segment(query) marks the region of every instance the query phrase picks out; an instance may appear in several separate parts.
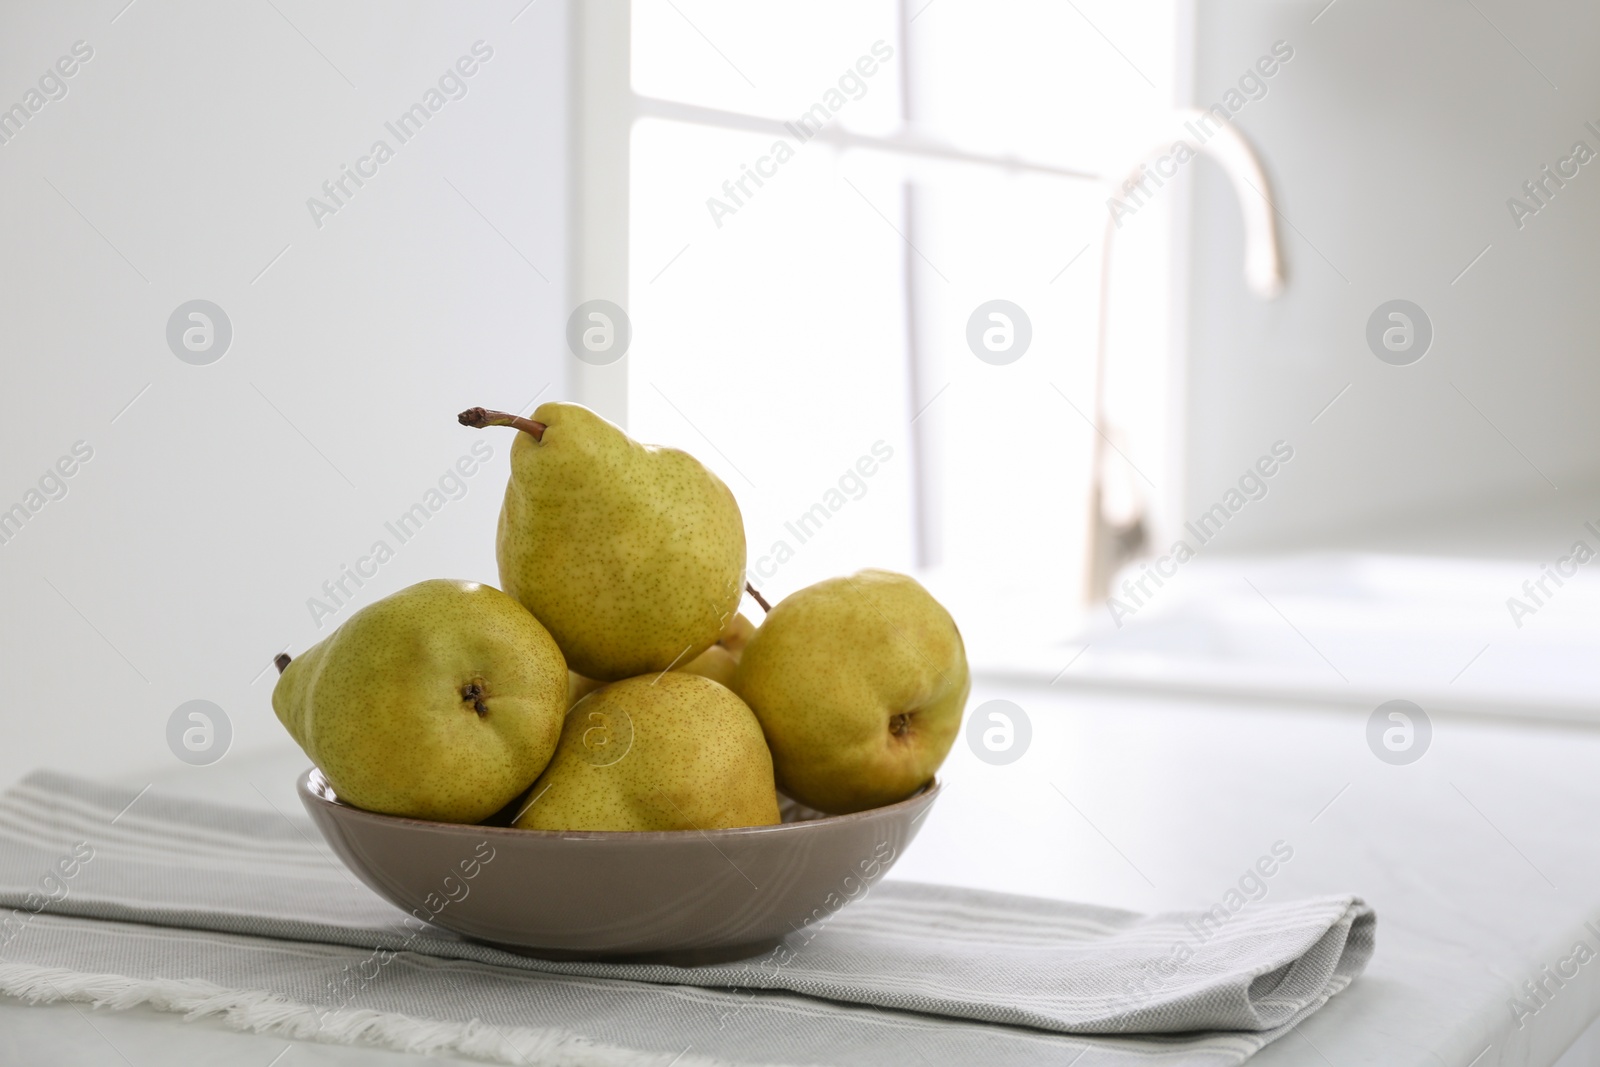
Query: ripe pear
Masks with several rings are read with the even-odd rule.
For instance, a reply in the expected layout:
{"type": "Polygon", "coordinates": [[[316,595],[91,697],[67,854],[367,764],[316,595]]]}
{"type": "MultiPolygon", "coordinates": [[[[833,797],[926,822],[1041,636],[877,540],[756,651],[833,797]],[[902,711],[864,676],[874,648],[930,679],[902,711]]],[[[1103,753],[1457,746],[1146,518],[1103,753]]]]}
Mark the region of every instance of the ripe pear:
{"type": "Polygon", "coordinates": [[[741,653],[755,629],[752,623],[741,613],[735,615],[714,644],[692,660],[674,669],[687,673],[704,676],[731,688],[741,653]]]}
{"type": "Polygon", "coordinates": [[[408,587],[359,610],[328,637],[284,666],[271,699],[277,716],[345,802],[379,813],[474,824],[493,814],[525,790],[549,762],[559,737],[565,706],[567,671],[560,652],[547,630],[519,603],[495,588],[466,581],[430,580],[408,587]]]}
{"type": "Polygon", "coordinates": [[[933,778],[959,732],[970,681],[962,638],[947,611],[913,578],[887,571],[867,569],[849,577],[832,578],[798,591],[775,605],[742,653],[733,686],[757,715],[771,750],[779,789],[800,803],[832,815],[853,812],[903,800],[933,778]]]}
{"type": "Polygon", "coordinates": [[[712,644],[742,596],[746,541],[739,507],[725,484],[692,456],[676,449],[640,444],[591,410],[575,404],[553,402],[538,407],[532,420],[476,407],[458,416],[465,426],[515,426],[510,475],[499,523],[497,553],[501,585],[549,629],[574,672],[604,682],[658,672],[692,659],[712,644]]]}
{"type": "Polygon", "coordinates": [[[737,661],[756,631],[756,627],[743,613],[736,613],[728,623],[716,642],[727,649],[737,661]]]}
{"type": "Polygon", "coordinates": [[[568,675],[567,700],[568,709],[589,693],[600,687],[605,683],[590,679],[569,670],[568,675]]]}
{"type": "MultiPolygon", "coordinates": [[[[735,615],[714,644],[688,662],[682,663],[671,669],[709,678],[731,688],[740,653],[756,627],[742,613],[735,615]]],[[[569,671],[568,707],[605,683],[569,671]]]]}
{"type": "Polygon", "coordinates": [[[567,714],[556,753],[529,793],[529,800],[513,825],[537,830],[665,831],[770,825],[780,822],[771,758],[755,715],[731,690],[704,677],[675,671],[613,682],[581,699],[567,714]]]}
{"type": "Polygon", "coordinates": [[[714,644],[689,662],[674,671],[705,677],[731,689],[733,678],[737,669],[737,661],[727,649],[719,644],[714,644]]]}

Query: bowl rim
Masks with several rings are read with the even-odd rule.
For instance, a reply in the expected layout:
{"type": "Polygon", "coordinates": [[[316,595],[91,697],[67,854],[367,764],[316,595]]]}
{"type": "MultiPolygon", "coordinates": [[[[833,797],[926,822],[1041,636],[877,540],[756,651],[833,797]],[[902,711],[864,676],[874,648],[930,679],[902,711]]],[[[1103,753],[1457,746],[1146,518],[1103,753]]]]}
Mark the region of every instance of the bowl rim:
{"type": "Polygon", "coordinates": [[[303,803],[313,803],[325,810],[338,813],[337,818],[353,817],[382,824],[396,824],[435,830],[455,831],[476,835],[485,834],[520,840],[574,840],[651,843],[684,841],[687,835],[695,835],[710,840],[799,832],[805,827],[834,826],[880,818],[898,810],[930,805],[941,791],[943,783],[937,774],[910,796],[897,802],[842,815],[824,815],[814,818],[772,825],[688,830],[650,831],[540,830],[467,823],[455,823],[373,812],[339,800],[323,772],[313,765],[299,775],[296,786],[303,803]],[[311,787],[314,775],[335,799],[329,799],[311,787]]]}

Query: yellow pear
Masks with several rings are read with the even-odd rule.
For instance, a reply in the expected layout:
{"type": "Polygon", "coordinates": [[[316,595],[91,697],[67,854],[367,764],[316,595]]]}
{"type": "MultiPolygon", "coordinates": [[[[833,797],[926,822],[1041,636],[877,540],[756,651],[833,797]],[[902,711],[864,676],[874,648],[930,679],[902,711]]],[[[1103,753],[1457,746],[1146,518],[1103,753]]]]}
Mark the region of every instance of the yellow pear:
{"type": "Polygon", "coordinates": [[[569,670],[568,675],[567,700],[568,709],[589,693],[600,687],[605,683],[585,677],[569,670]]]}
{"type": "Polygon", "coordinates": [[[714,644],[689,662],[673,669],[689,673],[704,676],[731,688],[741,653],[755,629],[752,623],[741,613],[735,615],[714,644]]]}
{"type": "Polygon", "coordinates": [[[771,758],[754,714],[731,690],[704,677],[675,671],[613,682],[581,699],[567,714],[556,753],[533,787],[515,825],[524,829],[627,831],[694,830],[776,824],[779,818],[771,758]]]}
{"type": "Polygon", "coordinates": [[[468,426],[510,426],[519,430],[511,448],[511,471],[498,527],[497,555],[501,585],[548,628],[573,671],[604,682],[661,671],[690,660],[712,644],[742,597],[746,546],[741,514],[729,488],[695,458],[677,449],[641,444],[595,413],[579,405],[558,402],[541,405],[530,419],[474,407],[458,417],[468,426]]]}
{"type": "MultiPolygon", "coordinates": [[[[676,671],[701,675],[731,688],[739,657],[750,636],[754,633],[755,626],[741,613],[735,615],[714,644],[689,661],[671,668],[676,671]]],[[[605,683],[569,671],[568,707],[605,683]]]]}
{"type": "Polygon", "coordinates": [[[736,662],[756,631],[756,627],[743,613],[736,613],[725,627],[717,642],[731,653],[736,662]]]}
{"type": "Polygon", "coordinates": [[[866,569],[854,575],[826,580],[798,591],[774,606],[741,654],[734,686],[758,717],[771,750],[779,789],[797,801],[826,813],[843,814],[903,800],[933,778],[959,732],[970,683],[963,642],[950,614],[918,583],[906,575],[866,569]]]}
{"type": "Polygon", "coordinates": [[[714,644],[692,660],[673,671],[704,677],[730,688],[737,668],[737,661],[727,649],[719,644],[714,644]]]}
{"type": "Polygon", "coordinates": [[[430,580],[408,587],[359,610],[323,641],[285,664],[271,698],[276,715],[345,802],[376,812],[451,822],[478,822],[499,810],[524,791],[551,759],[564,718],[567,672],[560,651],[544,627],[519,603],[493,587],[465,581],[430,580]]]}

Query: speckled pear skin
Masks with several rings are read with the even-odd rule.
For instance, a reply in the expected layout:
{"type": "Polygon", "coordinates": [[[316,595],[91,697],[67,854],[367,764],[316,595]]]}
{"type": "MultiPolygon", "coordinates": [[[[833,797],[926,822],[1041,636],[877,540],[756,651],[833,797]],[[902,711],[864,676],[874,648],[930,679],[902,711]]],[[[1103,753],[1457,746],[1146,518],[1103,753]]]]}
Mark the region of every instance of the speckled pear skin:
{"type": "Polygon", "coordinates": [[[733,686],[759,718],[772,754],[779,789],[801,803],[829,814],[851,813],[903,800],[933,778],[958,735],[971,682],[962,639],[949,613],[913,578],[887,571],[866,569],[852,576],[828,579],[796,592],[774,606],[741,654],[733,686]]]}
{"type": "Polygon", "coordinates": [[[737,659],[726,648],[719,644],[713,644],[692,660],[675,668],[674,671],[697,675],[710,679],[730,688],[737,668],[737,659]]]}
{"type": "Polygon", "coordinates": [[[514,825],[533,830],[656,831],[697,830],[778,824],[779,816],[771,759],[759,724],[750,709],[729,689],[704,677],[675,671],[614,682],[585,697],[568,712],[554,758],[531,789],[529,804],[514,825]]]}
{"type": "Polygon", "coordinates": [[[579,675],[569,670],[568,675],[567,706],[569,708],[591,692],[605,684],[605,683],[579,675]]]}
{"type": "Polygon", "coordinates": [[[555,749],[566,708],[567,672],[561,653],[544,627],[516,601],[490,585],[442,579],[420,582],[359,610],[327,638],[291,661],[278,680],[272,700],[276,715],[344,801],[371,811],[448,822],[478,823],[511,802],[545,768],[555,749]]]}
{"type": "MultiPolygon", "coordinates": [[[[741,613],[732,617],[715,643],[693,659],[677,664],[671,670],[704,676],[731,688],[739,657],[755,629],[754,625],[741,613]]],[[[569,708],[580,699],[604,684],[569,671],[568,702],[569,708]]]]}
{"type": "Polygon", "coordinates": [[[733,616],[725,626],[715,643],[690,661],[676,666],[674,670],[703,676],[731,688],[740,656],[756,627],[741,613],[733,616]]]}
{"type": "Polygon", "coordinates": [[[728,622],[716,643],[729,651],[736,663],[757,628],[743,613],[737,613],[728,622]]]}
{"type": "Polygon", "coordinates": [[[657,672],[696,656],[715,641],[742,598],[746,538],[738,505],[725,483],[690,455],[675,449],[640,444],[590,410],[572,403],[547,403],[532,416],[546,427],[540,440],[518,431],[511,450],[511,471],[499,523],[497,556],[502,587],[531,611],[551,632],[573,672],[607,682],[657,672]]]}

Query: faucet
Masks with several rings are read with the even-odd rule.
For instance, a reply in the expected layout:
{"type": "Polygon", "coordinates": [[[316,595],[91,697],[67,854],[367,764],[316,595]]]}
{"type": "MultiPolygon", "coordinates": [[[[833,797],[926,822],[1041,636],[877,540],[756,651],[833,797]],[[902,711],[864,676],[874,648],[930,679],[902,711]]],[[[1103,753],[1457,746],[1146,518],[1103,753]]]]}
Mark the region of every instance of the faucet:
{"type": "MultiPolygon", "coordinates": [[[[1138,156],[1120,183],[1112,185],[1109,202],[1138,188],[1148,193],[1149,167],[1183,145],[1194,156],[1206,155],[1215,160],[1228,176],[1240,204],[1244,225],[1244,276],[1247,287],[1259,299],[1274,299],[1282,293],[1286,281],[1279,251],[1274,207],[1270,186],[1255,150],[1230,121],[1206,110],[1184,109],[1176,113],[1183,132],[1176,136],[1150,141],[1153,146],[1138,156]]],[[[1107,447],[1110,443],[1105,406],[1110,279],[1115,232],[1121,226],[1115,212],[1109,212],[1101,243],[1101,264],[1096,354],[1090,496],[1082,598],[1087,607],[1107,600],[1113,576],[1122,566],[1139,555],[1148,542],[1147,503],[1135,493],[1129,515],[1119,518],[1107,514],[1105,502],[1107,447]]],[[[1158,170],[1154,180],[1171,177],[1158,170]]]]}

